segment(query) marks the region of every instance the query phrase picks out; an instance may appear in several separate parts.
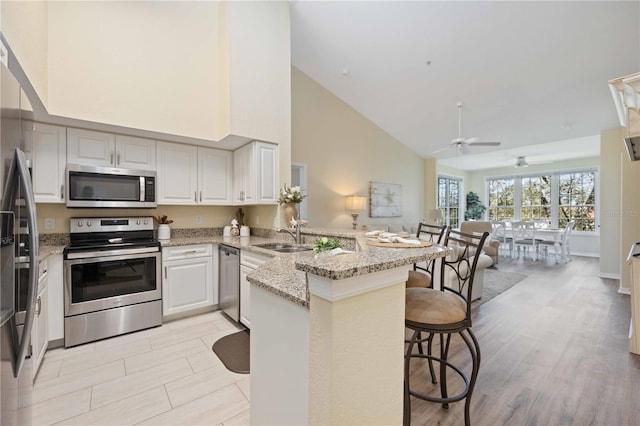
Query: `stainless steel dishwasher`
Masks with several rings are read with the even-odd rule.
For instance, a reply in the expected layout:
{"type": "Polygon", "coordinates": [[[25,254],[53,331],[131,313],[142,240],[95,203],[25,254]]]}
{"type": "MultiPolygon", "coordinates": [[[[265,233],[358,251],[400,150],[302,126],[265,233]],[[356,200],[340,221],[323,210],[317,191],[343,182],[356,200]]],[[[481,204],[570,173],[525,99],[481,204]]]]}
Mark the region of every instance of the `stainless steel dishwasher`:
{"type": "Polygon", "coordinates": [[[219,251],[219,308],[234,321],[239,322],[240,285],[239,262],[239,249],[220,244],[219,251]]]}

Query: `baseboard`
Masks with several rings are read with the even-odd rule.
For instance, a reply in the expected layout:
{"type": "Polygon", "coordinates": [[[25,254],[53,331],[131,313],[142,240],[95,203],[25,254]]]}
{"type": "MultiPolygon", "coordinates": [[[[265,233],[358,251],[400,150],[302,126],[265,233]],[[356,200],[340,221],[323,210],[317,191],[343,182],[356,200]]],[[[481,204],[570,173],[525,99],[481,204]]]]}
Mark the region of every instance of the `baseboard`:
{"type": "Polygon", "coordinates": [[[630,295],[631,295],[631,291],[630,288],[627,288],[619,287],[618,292],[619,294],[630,295]]]}
{"type": "Polygon", "coordinates": [[[620,274],[601,272],[597,275],[601,278],[609,279],[620,280],[621,278],[620,274]]]}
{"type": "Polygon", "coordinates": [[[589,252],[576,252],[572,251],[571,254],[573,256],[579,256],[586,257],[599,258],[600,256],[600,254],[599,253],[589,252]]]}

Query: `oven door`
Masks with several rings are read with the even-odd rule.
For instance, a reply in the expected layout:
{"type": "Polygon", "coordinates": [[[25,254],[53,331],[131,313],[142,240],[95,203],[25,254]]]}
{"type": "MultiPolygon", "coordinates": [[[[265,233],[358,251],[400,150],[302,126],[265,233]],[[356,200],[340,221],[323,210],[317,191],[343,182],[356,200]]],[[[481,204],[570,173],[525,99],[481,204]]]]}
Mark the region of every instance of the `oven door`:
{"type": "Polygon", "coordinates": [[[122,254],[112,256],[92,257],[65,260],[64,264],[65,304],[65,316],[70,316],[156,300],[161,300],[161,255],[160,251],[148,253],[126,254],[126,250],[122,250],[122,254]]]}

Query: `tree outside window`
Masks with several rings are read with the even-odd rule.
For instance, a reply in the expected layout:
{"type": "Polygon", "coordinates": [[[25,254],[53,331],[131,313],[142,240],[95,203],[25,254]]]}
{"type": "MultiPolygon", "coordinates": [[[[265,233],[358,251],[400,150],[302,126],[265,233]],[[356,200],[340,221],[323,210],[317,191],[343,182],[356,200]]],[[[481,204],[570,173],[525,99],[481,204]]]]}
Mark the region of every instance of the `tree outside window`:
{"type": "Polygon", "coordinates": [[[438,177],[438,198],[437,203],[438,207],[442,212],[445,219],[445,223],[453,228],[458,228],[459,226],[460,204],[461,180],[447,177],[438,177]]]}
{"type": "Polygon", "coordinates": [[[501,221],[506,219],[510,219],[514,218],[514,203],[515,179],[497,179],[488,181],[488,189],[489,197],[488,210],[489,220],[501,221]]]}
{"type": "Polygon", "coordinates": [[[559,175],[559,194],[558,198],[559,212],[558,223],[559,227],[566,227],[569,221],[575,220],[574,229],[580,231],[595,231],[596,227],[595,210],[595,172],[581,172],[579,173],[569,173],[559,175]]]}
{"type": "Polygon", "coordinates": [[[551,176],[532,176],[530,177],[522,177],[521,182],[522,193],[521,200],[521,214],[520,216],[522,220],[545,220],[551,222],[551,176]]]}

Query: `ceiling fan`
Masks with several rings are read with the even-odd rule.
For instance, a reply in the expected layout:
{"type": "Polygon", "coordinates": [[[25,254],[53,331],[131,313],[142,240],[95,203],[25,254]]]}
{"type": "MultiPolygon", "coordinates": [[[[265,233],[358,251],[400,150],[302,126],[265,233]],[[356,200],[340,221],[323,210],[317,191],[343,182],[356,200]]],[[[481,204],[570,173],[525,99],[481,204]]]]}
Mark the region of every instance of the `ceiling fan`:
{"type": "Polygon", "coordinates": [[[513,168],[524,168],[528,167],[531,163],[531,165],[548,164],[554,162],[552,161],[540,161],[532,162],[530,163],[526,161],[525,156],[518,156],[515,163],[513,168]]]}
{"type": "Polygon", "coordinates": [[[497,146],[501,145],[501,142],[493,142],[479,141],[479,138],[475,137],[467,138],[462,137],[462,102],[457,102],[458,112],[458,137],[452,140],[449,146],[436,150],[431,153],[434,154],[445,151],[450,149],[455,148],[464,154],[469,153],[469,147],[478,146],[497,146]]]}

